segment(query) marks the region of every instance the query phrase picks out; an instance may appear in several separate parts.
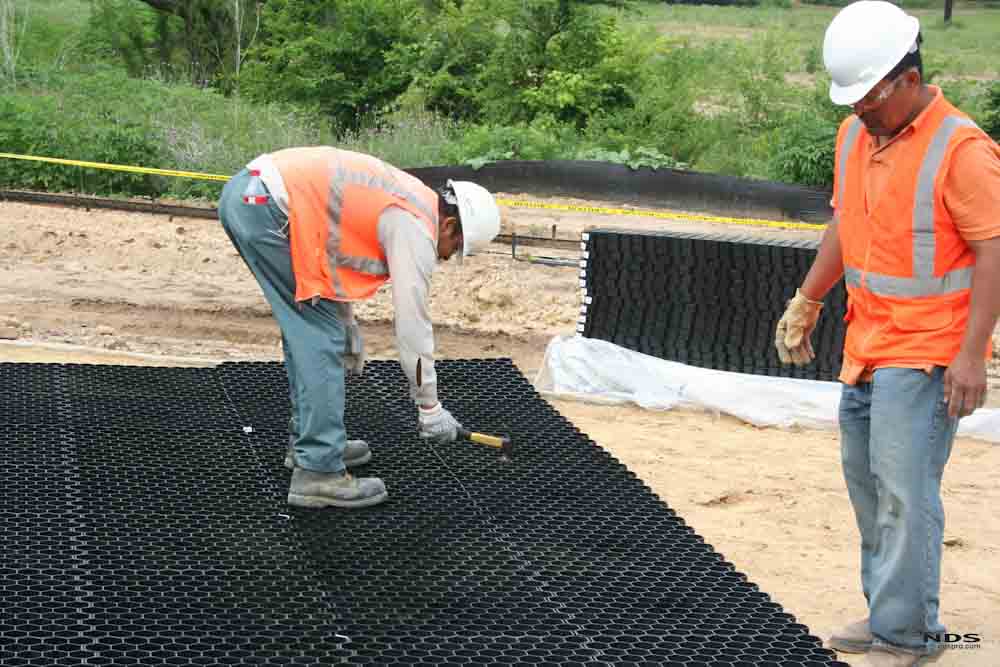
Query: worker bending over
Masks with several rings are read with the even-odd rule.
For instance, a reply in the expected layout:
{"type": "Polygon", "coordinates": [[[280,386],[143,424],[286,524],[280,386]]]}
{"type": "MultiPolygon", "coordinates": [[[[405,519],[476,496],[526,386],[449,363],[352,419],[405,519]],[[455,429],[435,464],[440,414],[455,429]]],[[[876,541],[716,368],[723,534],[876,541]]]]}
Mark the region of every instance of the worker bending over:
{"type": "Polygon", "coordinates": [[[385,501],[388,492],[380,478],[353,477],[346,469],[368,462],[372,456],[366,441],[347,439],[344,422],[345,396],[345,369],[360,373],[364,360],[362,340],[352,312],[352,303],[372,296],[392,277],[397,342],[401,361],[417,408],[420,436],[441,442],[454,440],[461,425],[438,401],[434,359],[434,339],[428,304],[430,281],[437,261],[471,254],[493,240],[500,230],[499,208],[491,194],[472,182],[450,181],[436,193],[416,178],[373,157],[330,147],[288,148],[256,158],[225,185],[218,208],[222,225],[261,287],[281,331],[292,410],[286,466],[293,469],[287,502],[298,507],[365,507],[385,501]]]}
{"type": "Polygon", "coordinates": [[[986,396],[986,361],[991,355],[991,335],[1000,313],[1000,147],[923,78],[919,21],[890,2],[863,0],[842,9],[826,30],[823,59],[832,79],[830,95],[834,103],[852,106],[854,113],[841,124],[837,140],[833,206],[836,215],[824,235],[816,260],[778,325],[776,345],[784,363],[808,364],[814,357],[810,341],[826,293],[844,276],[849,297],[839,413],[843,473],[861,537],[861,581],[870,616],[834,634],[828,644],[839,651],[868,653],[863,664],[881,667],[911,667],[939,653],[934,635],[946,632],[938,617],[944,515],[939,486],[960,418],[983,406],[986,396]]]}

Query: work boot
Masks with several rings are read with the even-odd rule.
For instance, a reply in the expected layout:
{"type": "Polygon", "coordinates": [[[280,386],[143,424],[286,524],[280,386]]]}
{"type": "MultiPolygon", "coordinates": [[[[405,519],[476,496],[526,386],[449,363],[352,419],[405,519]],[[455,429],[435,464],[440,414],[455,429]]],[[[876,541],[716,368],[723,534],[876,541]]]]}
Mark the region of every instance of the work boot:
{"type": "Polygon", "coordinates": [[[335,473],[314,472],[296,466],[292,474],[288,497],[288,504],[296,507],[315,508],[331,507],[358,508],[376,505],[386,500],[388,496],[384,483],[378,478],[355,478],[346,471],[335,473]]]}
{"type": "Polygon", "coordinates": [[[869,619],[866,619],[850,624],[832,634],[827,643],[828,647],[837,651],[847,653],[866,653],[871,649],[874,638],[870,629],[869,619]]]}
{"type": "Polygon", "coordinates": [[[921,665],[926,665],[937,660],[943,651],[943,648],[930,655],[916,655],[879,645],[872,647],[861,663],[861,667],[917,667],[921,665]]]}
{"type": "MultiPolygon", "coordinates": [[[[356,467],[369,462],[371,458],[371,451],[366,441],[362,440],[348,440],[343,453],[343,462],[346,467],[356,467]]],[[[294,436],[289,435],[289,443],[284,461],[284,465],[287,469],[292,470],[296,467],[294,444],[294,436]]]]}

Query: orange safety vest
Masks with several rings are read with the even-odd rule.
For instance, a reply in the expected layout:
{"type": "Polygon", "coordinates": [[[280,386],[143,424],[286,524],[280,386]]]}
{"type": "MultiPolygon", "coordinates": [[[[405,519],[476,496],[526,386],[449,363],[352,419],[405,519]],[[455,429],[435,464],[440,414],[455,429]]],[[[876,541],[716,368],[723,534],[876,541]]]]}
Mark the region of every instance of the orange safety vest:
{"type": "MultiPolygon", "coordinates": [[[[841,380],[853,384],[865,368],[943,366],[949,366],[959,350],[967,326],[975,255],[961,237],[943,202],[942,187],[956,147],[966,140],[989,138],[968,117],[940,96],[925,111],[910,141],[913,148],[898,158],[892,176],[869,211],[865,191],[865,175],[871,138],[858,117],[853,115],[843,122],[838,133],[835,176],[836,210],[848,294],[847,327],[841,380]]],[[[990,357],[991,342],[984,353],[990,357]]]]}
{"type": "Polygon", "coordinates": [[[302,301],[317,297],[338,301],[357,301],[371,297],[390,277],[386,256],[378,238],[378,219],[388,206],[397,206],[411,213],[424,227],[430,239],[436,243],[438,234],[438,195],[416,178],[372,156],[324,146],[283,149],[270,155],[281,176],[288,194],[289,230],[292,264],[296,282],[295,300],[302,301]]]}

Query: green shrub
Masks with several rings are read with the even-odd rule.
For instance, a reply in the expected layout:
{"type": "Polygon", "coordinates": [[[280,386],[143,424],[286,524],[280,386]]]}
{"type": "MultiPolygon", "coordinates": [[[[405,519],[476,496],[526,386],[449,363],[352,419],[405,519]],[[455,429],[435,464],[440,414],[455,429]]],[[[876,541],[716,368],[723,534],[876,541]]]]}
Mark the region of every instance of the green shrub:
{"type": "Polygon", "coordinates": [[[641,146],[633,150],[627,149],[616,151],[611,151],[600,148],[587,148],[577,152],[575,159],[611,162],[626,165],[633,169],[646,168],[658,169],[663,168],[685,169],[689,166],[685,163],[680,162],[671,156],[662,154],[656,149],[641,146]]]}
{"type": "Polygon", "coordinates": [[[577,131],[573,126],[548,118],[539,118],[531,123],[521,123],[514,125],[481,125],[468,127],[458,141],[444,153],[450,163],[468,164],[477,168],[487,163],[504,160],[537,160],[570,159],[575,153],[579,138],[577,131]]]}
{"type": "Polygon", "coordinates": [[[483,100],[481,92],[483,71],[497,46],[499,29],[498,9],[485,2],[474,0],[461,3],[446,2],[426,28],[426,35],[416,44],[396,44],[386,55],[386,62],[393,68],[411,73],[412,79],[404,98],[417,100],[431,112],[457,120],[477,122],[482,119],[483,100]]]}
{"type": "Polygon", "coordinates": [[[90,13],[90,0],[6,0],[6,4],[15,6],[16,20],[15,27],[17,31],[14,47],[20,53],[16,62],[19,73],[23,68],[35,72],[41,69],[56,67],[77,61],[80,55],[79,51],[82,30],[90,13]]]}
{"type": "Polygon", "coordinates": [[[787,119],[784,127],[777,132],[774,150],[770,165],[770,176],[776,180],[811,186],[828,188],[832,186],[835,159],[836,141],[838,126],[808,111],[787,119]]]}
{"type": "MultiPolygon", "coordinates": [[[[893,0],[894,3],[905,9],[927,9],[939,6],[937,0],[893,0]]],[[[804,4],[837,7],[842,7],[852,3],[856,0],[800,0],[804,4]]]]}
{"type": "Polygon", "coordinates": [[[985,131],[995,140],[1000,142],[1000,81],[994,81],[988,88],[981,121],[981,127],[985,131]]]}
{"type": "Polygon", "coordinates": [[[388,54],[394,49],[403,49],[416,44],[421,34],[423,10],[420,0],[346,0],[308,3],[291,0],[272,0],[264,5],[262,34],[241,74],[241,88],[256,100],[304,104],[317,109],[332,119],[335,127],[357,128],[367,114],[375,113],[389,105],[407,88],[412,78],[411,72],[395,66],[388,54]]]}
{"type": "Polygon", "coordinates": [[[455,122],[419,108],[404,108],[378,117],[372,124],[345,133],[335,140],[337,146],[345,149],[373,155],[401,168],[447,164],[454,151],[452,147],[460,138],[462,127],[455,122]]]}
{"type": "MultiPolygon", "coordinates": [[[[7,152],[43,157],[54,157],[128,165],[155,165],[158,151],[142,126],[132,121],[71,114],[56,99],[33,95],[7,95],[0,99],[0,143],[7,152]]],[[[152,176],[113,171],[99,171],[33,161],[0,160],[0,183],[7,186],[54,192],[71,191],[149,195],[157,194],[158,185],[152,176]]]]}
{"type": "MultiPolygon", "coordinates": [[[[755,6],[761,4],[760,0],[666,0],[667,4],[674,5],[691,5],[714,6],[729,6],[746,7],[755,6]]],[[[783,0],[765,0],[765,3],[776,2],[780,3],[783,0]]]]}
{"type": "Polygon", "coordinates": [[[426,36],[418,46],[397,46],[387,59],[397,67],[413,73],[410,95],[422,97],[433,112],[481,125],[523,125],[542,115],[583,127],[596,114],[627,108],[632,104],[640,54],[631,49],[635,44],[626,41],[613,16],[562,0],[469,0],[448,6],[428,24],[426,36]]]}
{"type": "Polygon", "coordinates": [[[718,140],[718,119],[699,113],[699,103],[719,95],[723,101],[729,101],[718,74],[725,66],[717,51],[699,46],[675,45],[662,40],[654,41],[642,32],[628,35],[630,49],[639,54],[637,70],[638,79],[634,86],[634,101],[628,108],[594,114],[583,133],[587,144],[610,151],[627,151],[633,153],[642,146],[685,163],[694,163],[706,148],[718,140]]]}
{"type": "MultiPolygon", "coordinates": [[[[331,135],[315,114],[275,104],[252,105],[244,101],[186,85],[170,85],[161,81],[124,78],[120,69],[103,69],[84,74],[54,73],[46,78],[46,88],[21,88],[0,98],[0,143],[7,152],[89,161],[220,174],[234,173],[256,155],[287,146],[332,143],[331,135]]],[[[55,191],[64,190],[109,195],[177,196],[215,198],[222,187],[218,182],[148,176],[30,162],[0,160],[0,178],[5,185],[55,191]]]]}
{"type": "Polygon", "coordinates": [[[82,52],[91,57],[123,67],[134,77],[155,75],[174,81],[202,86],[211,86],[228,93],[236,88],[237,44],[240,48],[241,61],[245,60],[248,46],[254,42],[259,30],[258,20],[263,4],[254,0],[175,0],[171,2],[138,2],[134,0],[90,0],[91,15],[81,43],[82,52]],[[163,7],[162,11],[154,10],[152,5],[163,7]]]}
{"type": "Polygon", "coordinates": [[[812,45],[806,50],[804,60],[804,69],[808,74],[813,74],[823,69],[824,65],[822,55],[822,48],[818,45],[812,45]]]}
{"type": "Polygon", "coordinates": [[[488,163],[506,160],[585,160],[610,162],[626,165],[633,169],[644,167],[657,168],[684,168],[688,166],[653,147],[642,145],[626,145],[607,147],[608,142],[596,143],[591,136],[581,136],[573,124],[563,122],[551,117],[537,117],[531,124],[524,123],[511,126],[479,125],[467,128],[457,141],[443,152],[447,162],[470,165],[477,169],[488,163]]]}

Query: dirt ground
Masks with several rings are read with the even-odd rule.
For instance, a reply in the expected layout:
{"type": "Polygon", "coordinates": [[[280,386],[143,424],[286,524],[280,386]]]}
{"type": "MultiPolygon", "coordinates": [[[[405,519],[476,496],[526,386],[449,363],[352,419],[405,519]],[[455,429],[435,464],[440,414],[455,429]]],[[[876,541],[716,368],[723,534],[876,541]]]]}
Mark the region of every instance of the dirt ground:
{"type": "MultiPolygon", "coordinates": [[[[225,359],[280,359],[280,337],[258,288],[216,222],[136,214],[95,212],[0,202],[0,361],[181,365],[205,365],[225,359]]],[[[685,411],[662,412],[552,401],[564,416],[635,471],[658,495],[743,572],[819,636],[864,614],[864,599],[858,591],[858,538],[839,467],[838,439],[834,432],[757,429],[730,418],[685,411]]],[[[435,277],[433,302],[439,357],[511,357],[529,378],[534,377],[551,336],[574,331],[579,307],[578,270],[512,261],[508,249],[498,245],[495,252],[457,266],[445,263],[435,277]]],[[[942,580],[942,618],[952,633],[977,633],[984,639],[976,650],[948,650],[936,665],[1000,666],[1000,521],[995,510],[1000,498],[995,472],[1000,466],[1000,448],[983,441],[959,439],[944,479],[944,498],[948,518],[942,580]]],[[[509,221],[519,233],[538,235],[556,225],[560,238],[593,226],[693,229],[817,238],[816,232],[786,232],[637,218],[623,219],[557,211],[509,209],[509,221]]],[[[385,291],[359,309],[370,357],[395,358],[390,295],[385,291]]],[[[533,249],[534,254],[575,258],[573,253],[533,249]]],[[[989,405],[1000,407],[995,390],[989,405]]]]}

